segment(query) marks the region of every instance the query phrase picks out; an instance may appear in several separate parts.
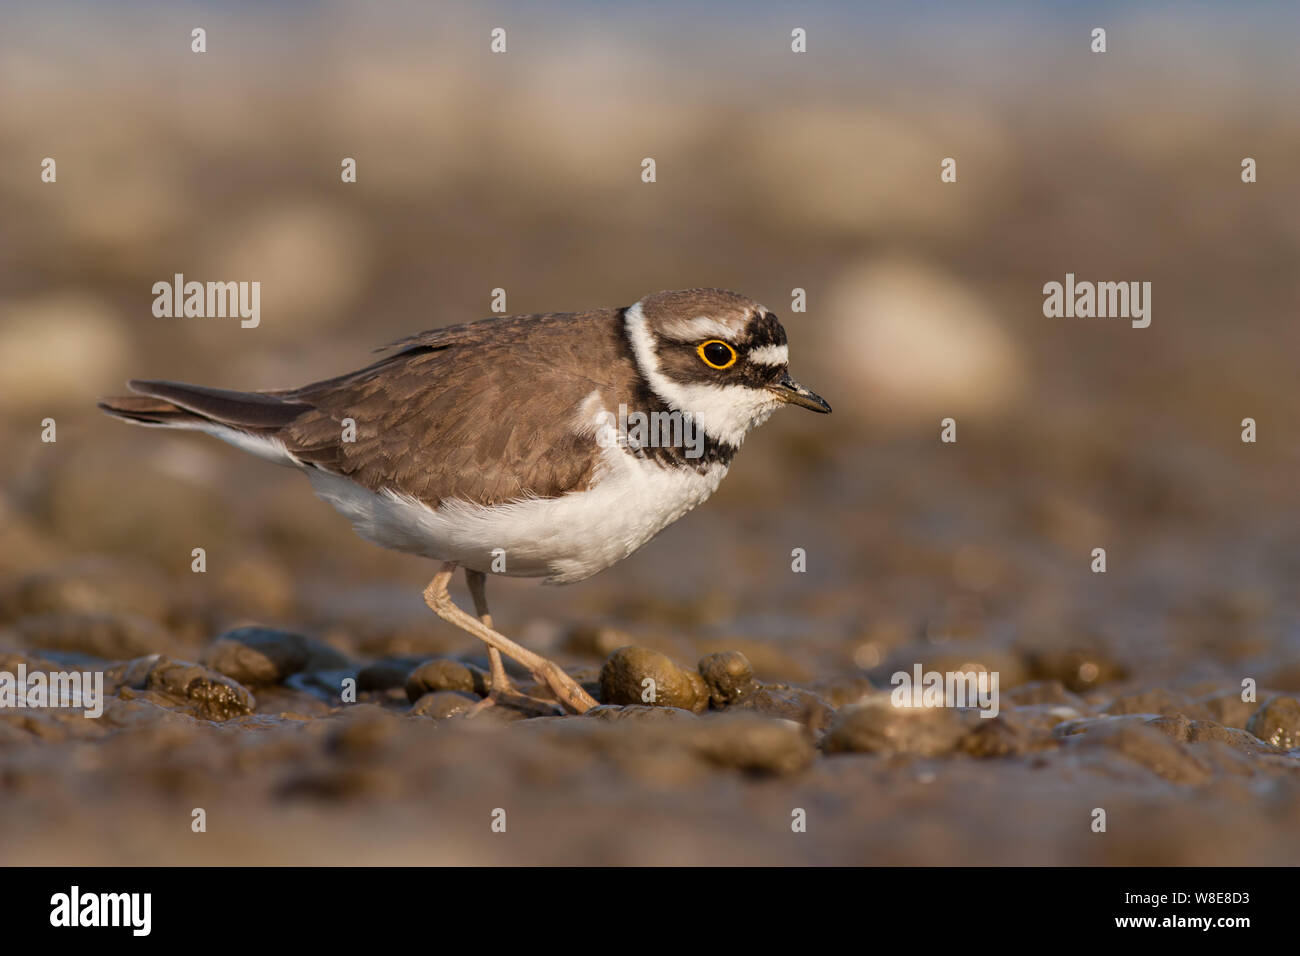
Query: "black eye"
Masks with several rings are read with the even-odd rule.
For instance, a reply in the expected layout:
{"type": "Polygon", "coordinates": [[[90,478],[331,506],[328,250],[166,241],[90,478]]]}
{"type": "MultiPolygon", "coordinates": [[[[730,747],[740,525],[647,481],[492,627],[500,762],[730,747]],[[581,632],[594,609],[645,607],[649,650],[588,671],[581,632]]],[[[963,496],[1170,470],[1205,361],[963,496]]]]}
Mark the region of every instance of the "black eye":
{"type": "Polygon", "coordinates": [[[729,368],[737,359],[737,353],[728,343],[716,339],[707,341],[698,346],[697,352],[703,361],[712,368],[719,370],[729,368]]]}

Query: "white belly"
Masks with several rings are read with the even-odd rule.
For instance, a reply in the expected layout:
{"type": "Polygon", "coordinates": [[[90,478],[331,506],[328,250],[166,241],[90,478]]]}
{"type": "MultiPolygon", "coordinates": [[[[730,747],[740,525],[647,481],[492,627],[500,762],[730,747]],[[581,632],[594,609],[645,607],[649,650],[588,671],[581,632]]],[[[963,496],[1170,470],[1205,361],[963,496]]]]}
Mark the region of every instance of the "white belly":
{"type": "Polygon", "coordinates": [[[478,571],[525,577],[547,577],[547,584],[580,581],[619,561],[714,493],[728,467],[717,463],[702,473],[688,468],[664,468],[619,449],[609,452],[603,477],[589,490],[552,498],[529,499],[490,507],[454,500],[445,501],[436,509],[390,491],[372,492],[343,477],[322,471],[307,470],[316,493],[348,518],[360,536],[382,546],[457,564],[478,571]]]}

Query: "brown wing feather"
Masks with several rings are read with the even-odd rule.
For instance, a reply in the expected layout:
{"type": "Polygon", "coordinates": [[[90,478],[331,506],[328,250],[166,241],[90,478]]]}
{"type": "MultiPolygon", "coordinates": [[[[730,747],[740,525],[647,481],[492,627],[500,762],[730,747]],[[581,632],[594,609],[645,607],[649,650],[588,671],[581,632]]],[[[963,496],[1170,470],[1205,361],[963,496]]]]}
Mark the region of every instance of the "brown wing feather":
{"type": "Polygon", "coordinates": [[[552,314],[493,320],[424,333],[393,344],[399,353],[350,375],[276,394],[309,408],[274,433],[301,460],[344,475],[374,491],[387,487],[433,505],[451,497],[487,505],[531,496],[552,497],[589,487],[600,451],[591,437],[571,428],[584,399],[597,389],[610,409],[625,401],[636,373],[622,330],[620,309],[571,314],[552,314]],[[343,418],[356,421],[356,442],[341,441],[343,418]]]}

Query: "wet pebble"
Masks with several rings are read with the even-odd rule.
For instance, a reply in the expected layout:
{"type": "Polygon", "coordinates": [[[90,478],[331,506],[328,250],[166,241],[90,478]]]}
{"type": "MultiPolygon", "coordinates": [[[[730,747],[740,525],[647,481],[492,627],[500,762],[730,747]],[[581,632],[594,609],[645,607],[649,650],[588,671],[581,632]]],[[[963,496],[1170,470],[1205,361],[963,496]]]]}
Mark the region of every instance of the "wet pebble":
{"type": "Polygon", "coordinates": [[[895,754],[910,754],[929,757],[944,755],[955,750],[962,739],[981,719],[975,711],[953,708],[895,707],[886,693],[837,712],[830,726],[825,743],[827,753],[850,751],[895,754]]]}
{"type": "Polygon", "coordinates": [[[170,643],[171,639],[166,630],[148,618],[133,614],[114,614],[72,611],[54,611],[24,617],[12,627],[24,646],[56,651],[76,652],[111,661],[124,660],[159,651],[170,643]]]}
{"type": "Polygon", "coordinates": [[[1291,697],[1277,696],[1265,701],[1248,721],[1245,729],[1257,738],[1284,750],[1292,750],[1300,747],[1300,702],[1291,697]]]}
{"type": "Polygon", "coordinates": [[[816,751],[809,736],[800,725],[784,720],[772,719],[741,712],[699,720],[694,739],[694,746],[697,753],[712,764],[758,774],[784,775],[801,771],[812,764],[816,751]]]}
{"type": "Polygon", "coordinates": [[[746,710],[752,710],[762,716],[793,721],[803,725],[815,732],[822,732],[829,727],[835,711],[825,699],[812,691],[781,685],[765,685],[744,699],[737,707],[746,710]]]}
{"type": "Polygon", "coordinates": [[[707,655],[699,661],[698,669],[709,689],[711,705],[715,708],[720,709],[742,701],[757,691],[759,687],[753,676],[753,669],[746,657],[737,650],[707,655]]]}
{"type": "Polygon", "coordinates": [[[0,620],[16,620],[28,615],[52,612],[72,612],[85,614],[136,615],[157,622],[165,620],[169,610],[168,594],[174,589],[168,587],[166,581],[138,566],[126,567],[106,559],[90,558],[66,563],[56,568],[29,573],[0,593],[0,620]]]}
{"type": "Polygon", "coordinates": [[[1079,712],[1067,706],[1051,704],[1006,708],[993,717],[982,717],[962,739],[958,748],[961,752],[978,757],[990,757],[1025,754],[1056,748],[1060,743],[1053,731],[1056,726],[1066,721],[1080,718],[1079,712]]]}
{"type": "Polygon", "coordinates": [[[679,720],[693,720],[698,719],[693,712],[681,708],[662,706],[601,704],[588,710],[583,717],[605,721],[657,722],[679,720]]]}
{"type": "Polygon", "coordinates": [[[1248,702],[1241,699],[1241,690],[1233,688],[1223,691],[1211,693],[1198,698],[1193,702],[1202,708],[1209,718],[1224,726],[1246,730],[1248,722],[1259,706],[1257,701],[1248,702]]]}
{"type": "Polygon", "coordinates": [[[383,708],[372,704],[349,705],[327,730],[326,747],[331,752],[346,756],[357,756],[374,754],[382,749],[393,739],[397,732],[397,722],[392,714],[383,708]]]}
{"type": "Polygon", "coordinates": [[[405,687],[409,675],[423,663],[423,659],[407,657],[397,657],[374,661],[360,668],[357,675],[357,686],[359,691],[382,691],[405,687]]]}
{"type": "Polygon", "coordinates": [[[255,699],[247,689],[227,676],[196,663],[174,660],[158,654],[122,664],[106,673],[106,689],[111,682],[130,688],[154,693],[173,706],[178,706],[201,718],[220,721],[253,713],[255,699]]]}
{"type": "Polygon", "coordinates": [[[1147,722],[1176,740],[1188,743],[1220,742],[1246,754],[1259,754],[1282,753],[1285,749],[1243,730],[1225,727],[1212,721],[1191,719],[1183,715],[1168,715],[1152,719],[1147,722]]]}
{"type": "Polygon", "coordinates": [[[295,633],[257,627],[245,627],[229,631],[219,636],[206,650],[202,661],[209,667],[245,685],[276,684],[305,669],[310,655],[306,638],[295,633]]]}
{"type": "Polygon", "coordinates": [[[1166,780],[1176,783],[1201,784],[1213,777],[1213,768],[1208,759],[1193,753],[1183,744],[1147,719],[1139,716],[1117,716],[1076,722],[1079,728],[1068,743],[1083,756],[1099,757],[1100,766],[1107,766],[1107,755],[1113,753],[1122,756],[1166,780]]]}
{"type": "Polygon", "coordinates": [[[478,702],[479,698],[470,693],[443,690],[430,692],[423,695],[411,706],[409,713],[413,716],[419,716],[440,719],[458,716],[466,713],[478,702]]]}
{"type": "Polygon", "coordinates": [[[620,648],[628,645],[631,638],[626,632],[611,627],[584,625],[579,625],[570,630],[564,641],[564,648],[570,653],[598,658],[603,660],[620,648]]]}
{"type": "Polygon", "coordinates": [[[1184,714],[1198,710],[1188,700],[1180,695],[1166,689],[1154,689],[1117,697],[1104,711],[1109,715],[1154,714],[1161,715],[1184,714]]]}
{"type": "Polygon", "coordinates": [[[623,704],[649,704],[655,706],[678,707],[698,713],[707,708],[711,696],[708,686],[698,672],[681,667],[665,655],[644,647],[628,646],[615,651],[605,662],[600,675],[600,698],[604,703],[623,704]]]}
{"type": "Polygon", "coordinates": [[[414,703],[430,692],[451,691],[486,696],[489,690],[489,675],[481,669],[454,659],[440,658],[422,664],[408,675],[405,684],[408,700],[414,703]]]}
{"type": "Polygon", "coordinates": [[[1069,690],[1076,693],[1084,693],[1102,684],[1126,677],[1126,668],[1105,651],[1097,648],[1074,648],[1065,650],[1049,649],[1034,649],[1026,653],[1026,664],[1029,677],[1036,680],[1058,680],[1069,690]]]}

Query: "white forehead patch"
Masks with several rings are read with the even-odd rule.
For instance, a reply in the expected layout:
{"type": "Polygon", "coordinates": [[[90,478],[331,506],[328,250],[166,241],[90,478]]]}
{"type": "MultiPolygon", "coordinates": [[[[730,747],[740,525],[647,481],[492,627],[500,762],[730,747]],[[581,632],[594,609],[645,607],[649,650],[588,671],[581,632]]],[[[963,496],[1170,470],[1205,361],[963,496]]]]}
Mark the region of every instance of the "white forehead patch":
{"type": "Polygon", "coordinates": [[[714,338],[730,339],[739,331],[733,325],[718,319],[707,316],[700,316],[690,319],[675,319],[663,323],[661,332],[670,337],[686,341],[714,338]]]}
{"type": "Polygon", "coordinates": [[[766,345],[752,350],[748,354],[748,358],[752,363],[771,366],[783,366],[788,364],[788,345],[766,345]]]}

